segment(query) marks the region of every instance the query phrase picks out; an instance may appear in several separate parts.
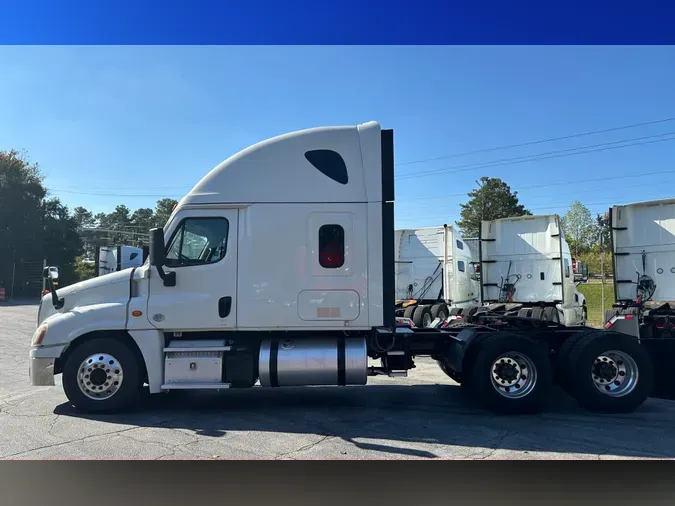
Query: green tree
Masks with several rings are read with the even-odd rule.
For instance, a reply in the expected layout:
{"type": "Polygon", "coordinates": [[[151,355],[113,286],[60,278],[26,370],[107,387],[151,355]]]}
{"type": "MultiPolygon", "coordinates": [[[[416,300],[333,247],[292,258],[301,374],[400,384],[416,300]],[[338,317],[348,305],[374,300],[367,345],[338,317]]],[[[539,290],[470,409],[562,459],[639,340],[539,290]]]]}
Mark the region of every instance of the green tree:
{"type": "Polygon", "coordinates": [[[604,213],[603,215],[597,214],[596,219],[596,223],[597,233],[599,240],[601,239],[603,251],[607,251],[610,247],[611,237],[611,231],[609,223],[609,213],[604,213]]]}
{"type": "Polygon", "coordinates": [[[68,208],[62,204],[58,198],[52,198],[44,201],[42,205],[43,215],[43,246],[44,256],[49,265],[59,266],[60,284],[64,285],[79,281],[75,271],[75,259],[81,252],[83,248],[82,240],[78,231],[78,223],[69,213],[68,208]]]}
{"type": "Polygon", "coordinates": [[[170,198],[165,198],[158,201],[156,205],[154,216],[154,220],[153,227],[164,227],[166,224],[174,208],[178,201],[170,198]]]}
{"type": "Polygon", "coordinates": [[[481,221],[520,216],[532,214],[519,203],[517,192],[513,192],[505,182],[498,178],[483,177],[477,182],[477,188],[468,193],[469,199],[467,203],[461,205],[461,219],[456,222],[463,236],[467,238],[479,236],[481,221]]]}
{"type": "Polygon", "coordinates": [[[562,225],[565,237],[576,258],[581,253],[589,250],[598,240],[598,229],[596,224],[593,219],[589,209],[577,200],[572,203],[569,209],[562,219],[562,225]]]}
{"type": "MultiPolygon", "coordinates": [[[[15,263],[41,260],[43,234],[41,206],[46,194],[38,164],[29,162],[26,155],[15,150],[9,151],[0,151],[0,286],[9,289],[15,274],[15,263]]],[[[21,287],[24,283],[19,268],[19,279],[15,285],[21,287]]]]}

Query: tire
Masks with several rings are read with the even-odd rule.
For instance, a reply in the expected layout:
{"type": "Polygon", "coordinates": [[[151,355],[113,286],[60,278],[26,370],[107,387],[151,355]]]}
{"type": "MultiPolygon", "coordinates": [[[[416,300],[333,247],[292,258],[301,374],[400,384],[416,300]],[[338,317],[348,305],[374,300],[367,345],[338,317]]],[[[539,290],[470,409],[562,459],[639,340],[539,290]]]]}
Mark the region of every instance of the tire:
{"type": "MultiPolygon", "coordinates": [[[[83,412],[94,413],[106,413],[131,409],[140,399],[143,382],[140,365],[135,355],[127,345],[115,339],[107,338],[97,338],[85,342],[81,345],[76,347],[69,356],[63,368],[62,379],[64,391],[71,404],[77,409],[83,412]],[[93,391],[89,390],[91,397],[87,396],[80,387],[80,367],[91,356],[92,364],[99,365],[93,372],[102,371],[101,378],[105,378],[106,383],[101,385],[104,390],[107,384],[112,390],[99,392],[105,398],[93,399],[93,391]],[[119,378],[118,390],[114,390],[107,380],[119,378]],[[106,369],[111,360],[115,369],[106,369]],[[104,360],[99,360],[94,356],[104,357],[104,360]],[[109,397],[105,397],[110,391],[113,393],[109,397]],[[120,371],[116,377],[115,371],[120,371]]],[[[94,374],[88,377],[84,375],[82,382],[91,379],[94,386],[98,381],[94,382],[94,374]]],[[[90,372],[82,370],[84,374],[90,372]]]]}
{"type": "Polygon", "coordinates": [[[450,308],[449,313],[450,316],[457,316],[461,314],[462,314],[463,310],[461,309],[463,308],[454,307],[450,308]]]}
{"type": "Polygon", "coordinates": [[[449,315],[448,306],[444,303],[440,303],[432,306],[431,309],[431,317],[432,321],[437,318],[439,318],[443,321],[446,320],[449,315]]]}
{"type": "Polygon", "coordinates": [[[517,316],[522,318],[526,318],[530,316],[530,313],[531,309],[529,308],[521,308],[518,312],[517,316]]]}
{"type": "Polygon", "coordinates": [[[439,366],[443,373],[447,375],[449,378],[458,383],[461,384],[450,372],[450,370],[443,362],[439,360],[437,362],[439,366]]]}
{"type": "Polygon", "coordinates": [[[467,371],[471,376],[471,387],[485,407],[494,412],[506,414],[520,414],[541,412],[545,407],[551,390],[553,373],[546,348],[527,337],[511,333],[499,332],[490,335],[479,344],[475,360],[472,366],[473,371],[467,371]],[[522,374],[521,378],[531,383],[525,383],[520,379],[514,377],[515,386],[503,387],[502,392],[493,378],[494,366],[497,360],[508,366],[508,361],[520,367],[515,371],[511,368],[510,372],[522,374]],[[515,360],[508,357],[500,360],[500,356],[518,354],[515,360]]]}
{"type": "MultiPolygon", "coordinates": [[[[648,353],[635,339],[620,333],[608,331],[598,331],[581,339],[571,350],[567,359],[565,373],[569,376],[568,380],[575,398],[581,407],[590,411],[609,413],[629,413],[640,407],[654,390],[654,368],[648,353]],[[597,386],[593,372],[599,372],[595,367],[598,357],[604,356],[614,361],[614,368],[609,370],[608,377],[619,369],[619,374],[623,371],[624,375],[616,377],[616,381],[597,386]],[[621,355],[610,356],[609,350],[619,351],[621,355]],[[613,396],[605,391],[613,392],[613,396]]],[[[604,362],[609,366],[612,362],[604,362]]]]}
{"type": "Polygon", "coordinates": [[[544,308],[543,313],[542,320],[548,321],[556,323],[560,323],[559,313],[557,308],[549,306],[544,308]]]}
{"type": "Polygon", "coordinates": [[[565,339],[557,351],[555,362],[555,379],[558,384],[566,393],[572,397],[574,397],[573,386],[570,382],[566,371],[570,370],[570,366],[568,364],[569,354],[576,344],[588,335],[594,335],[598,332],[603,332],[594,328],[587,331],[576,333],[565,339]]]}
{"type": "Polygon", "coordinates": [[[539,321],[543,319],[544,309],[540,307],[534,307],[536,308],[532,308],[531,316],[530,316],[533,320],[537,320],[539,321]]]}
{"type": "Polygon", "coordinates": [[[404,309],[403,317],[408,319],[412,319],[412,316],[417,306],[412,305],[404,309]]]}
{"type": "Polygon", "coordinates": [[[423,305],[421,306],[417,306],[413,313],[412,320],[415,327],[420,328],[426,328],[432,322],[431,315],[431,309],[429,305],[423,305]]]}

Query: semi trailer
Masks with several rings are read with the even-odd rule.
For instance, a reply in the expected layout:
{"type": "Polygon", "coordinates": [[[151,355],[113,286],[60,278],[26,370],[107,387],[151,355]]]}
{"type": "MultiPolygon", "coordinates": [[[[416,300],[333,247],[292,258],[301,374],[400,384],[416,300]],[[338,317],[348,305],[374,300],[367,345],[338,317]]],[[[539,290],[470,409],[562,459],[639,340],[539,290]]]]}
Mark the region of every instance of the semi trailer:
{"type": "Polygon", "coordinates": [[[204,176],[178,204],[164,227],[150,230],[150,257],[143,265],[56,289],[48,269],[46,273],[50,291],[41,301],[29,354],[29,373],[32,386],[55,385],[54,375],[61,374],[64,392],[72,405],[84,412],[112,412],[137,406],[145,388],[151,395],[177,390],[314,386],[359,387],[374,375],[406,376],[418,357],[428,356],[442,364],[443,370],[486,408],[503,413],[537,412],[545,409],[554,380],[588,410],[620,412],[632,411],[642,404],[653,389],[653,363],[636,337],[609,329],[593,329],[482,308],[456,325],[444,328],[414,328],[397,322],[395,311],[394,166],[393,132],[371,122],[355,126],[314,128],[286,134],[258,143],[231,156],[204,176]]]}
{"type": "Polygon", "coordinates": [[[396,316],[411,320],[416,327],[428,327],[436,318],[444,320],[459,309],[478,304],[478,284],[473,268],[471,251],[457,230],[448,224],[438,227],[396,230],[394,235],[395,261],[396,316]]]}

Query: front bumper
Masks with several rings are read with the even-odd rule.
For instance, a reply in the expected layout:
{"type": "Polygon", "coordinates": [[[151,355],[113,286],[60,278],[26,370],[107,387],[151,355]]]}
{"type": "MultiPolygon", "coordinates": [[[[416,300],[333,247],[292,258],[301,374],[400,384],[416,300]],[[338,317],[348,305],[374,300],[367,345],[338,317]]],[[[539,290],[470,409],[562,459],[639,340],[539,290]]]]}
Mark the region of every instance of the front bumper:
{"type": "Polygon", "coordinates": [[[55,386],[54,375],[54,366],[56,358],[30,358],[29,363],[29,372],[31,384],[33,386],[55,386]]]}
{"type": "Polygon", "coordinates": [[[31,348],[29,356],[29,373],[30,381],[32,386],[55,386],[54,375],[54,368],[56,359],[59,358],[64,347],[60,346],[41,348],[31,348]]]}

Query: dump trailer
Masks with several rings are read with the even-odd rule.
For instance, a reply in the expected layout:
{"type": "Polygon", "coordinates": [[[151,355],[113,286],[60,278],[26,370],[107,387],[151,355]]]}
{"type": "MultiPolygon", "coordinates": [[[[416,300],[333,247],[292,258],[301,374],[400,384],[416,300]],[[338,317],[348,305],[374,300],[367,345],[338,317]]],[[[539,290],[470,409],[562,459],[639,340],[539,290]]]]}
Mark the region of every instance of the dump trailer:
{"type": "Polygon", "coordinates": [[[149,252],[149,248],[142,248],[124,245],[116,246],[100,246],[96,247],[94,262],[94,268],[95,276],[100,276],[132,267],[140,267],[146,259],[149,252]]]}
{"type": "Polygon", "coordinates": [[[395,262],[396,316],[409,319],[418,327],[428,327],[437,318],[444,320],[458,309],[478,304],[478,285],[473,269],[471,251],[459,233],[452,226],[447,225],[417,229],[395,230],[395,262]]]}
{"type": "Polygon", "coordinates": [[[48,268],[49,293],[42,298],[29,352],[29,375],[32,386],[54,385],[58,373],[69,402],[81,412],[115,412],[139,405],[144,384],[151,395],[178,390],[364,385],[371,376],[405,377],[421,355],[431,357],[482,406],[503,413],[538,412],[546,407],[555,380],[584,407],[595,411],[631,412],[643,403],[653,387],[651,359],[634,336],[608,330],[574,326],[482,308],[454,327],[417,328],[405,321],[399,324],[395,314],[394,133],[372,122],[355,126],[310,128],[265,140],[231,156],[204,176],[178,204],[164,227],[150,230],[150,258],[142,265],[57,289],[48,268]]]}
{"type": "Polygon", "coordinates": [[[672,365],[675,355],[675,199],[668,199],[623,205],[612,206],[609,211],[611,234],[611,245],[614,279],[615,305],[605,312],[605,327],[632,335],[640,340],[649,352],[656,366],[657,380],[661,393],[672,393],[675,383],[672,373],[672,365]]]}

